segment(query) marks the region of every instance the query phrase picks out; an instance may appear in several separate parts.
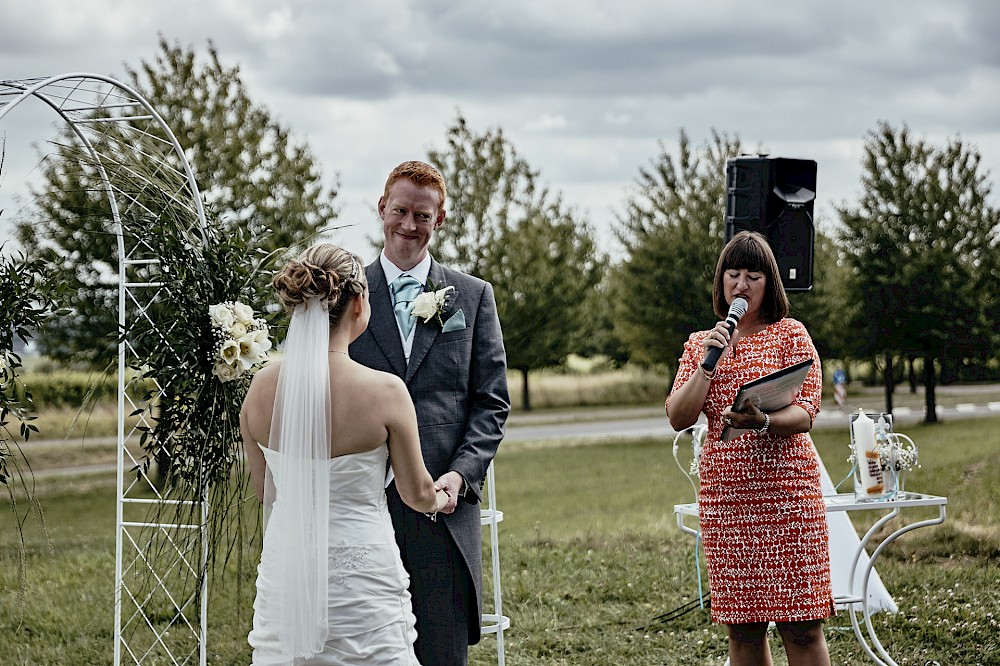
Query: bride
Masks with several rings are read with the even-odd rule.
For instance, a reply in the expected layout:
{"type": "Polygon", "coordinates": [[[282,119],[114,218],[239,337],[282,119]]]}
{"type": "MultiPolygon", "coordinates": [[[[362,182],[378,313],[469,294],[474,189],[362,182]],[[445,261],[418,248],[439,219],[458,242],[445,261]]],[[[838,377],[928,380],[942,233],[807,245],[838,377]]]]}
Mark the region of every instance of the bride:
{"type": "Polygon", "coordinates": [[[402,499],[415,510],[436,513],[449,500],[445,491],[437,489],[422,460],[414,407],[400,378],[367,368],[348,357],[347,346],[365,330],[370,314],[365,274],[357,257],[330,243],[311,247],[276,274],[272,283],[284,307],[292,313],[281,362],[262,368],[253,379],[241,411],[240,424],[253,486],[264,506],[264,535],[252,629],[248,637],[255,665],[354,664],[418,665],[413,649],[416,632],[408,588],[409,579],[400,559],[384,495],[387,457],[402,499]]]}

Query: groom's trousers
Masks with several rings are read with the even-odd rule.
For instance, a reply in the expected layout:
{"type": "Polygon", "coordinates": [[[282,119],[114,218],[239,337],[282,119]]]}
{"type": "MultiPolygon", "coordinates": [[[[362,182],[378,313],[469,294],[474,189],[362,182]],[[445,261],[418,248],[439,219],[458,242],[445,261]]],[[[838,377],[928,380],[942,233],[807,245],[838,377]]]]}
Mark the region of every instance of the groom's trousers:
{"type": "Polygon", "coordinates": [[[466,666],[468,657],[470,607],[475,608],[475,589],[464,561],[442,519],[435,522],[403,504],[393,482],[387,489],[388,504],[402,561],[410,577],[411,600],[416,621],[417,638],[414,648],[417,656],[423,666],[466,666]]]}

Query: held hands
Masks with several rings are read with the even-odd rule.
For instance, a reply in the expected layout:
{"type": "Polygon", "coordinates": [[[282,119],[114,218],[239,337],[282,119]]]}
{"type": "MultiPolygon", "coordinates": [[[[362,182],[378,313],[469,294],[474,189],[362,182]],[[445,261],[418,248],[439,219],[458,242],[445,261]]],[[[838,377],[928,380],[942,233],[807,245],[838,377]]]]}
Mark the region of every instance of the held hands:
{"type": "Polygon", "coordinates": [[[448,490],[444,488],[441,488],[435,483],[435,508],[432,512],[428,512],[423,515],[427,516],[432,522],[436,522],[438,513],[442,512],[450,513],[454,510],[454,506],[450,511],[445,511],[446,508],[452,500],[448,490]]]}
{"type": "Polygon", "coordinates": [[[727,410],[723,415],[725,425],[735,428],[740,429],[761,430],[770,420],[758,407],[748,400],[740,411],[727,410]]]}
{"type": "Polygon", "coordinates": [[[449,471],[440,477],[435,484],[439,500],[438,511],[445,514],[450,514],[454,512],[457,506],[457,502],[463,486],[464,482],[462,475],[454,471],[449,471]],[[444,504],[441,503],[442,494],[444,497],[444,504]]]}
{"type": "Polygon", "coordinates": [[[435,509],[433,513],[443,512],[451,499],[451,497],[446,489],[440,488],[436,488],[435,494],[436,504],[435,509]]]}
{"type": "Polygon", "coordinates": [[[450,514],[454,512],[457,506],[457,499],[464,483],[464,479],[458,472],[450,471],[440,477],[434,485],[436,505],[434,511],[426,514],[432,521],[436,521],[438,513],[450,514]]]}

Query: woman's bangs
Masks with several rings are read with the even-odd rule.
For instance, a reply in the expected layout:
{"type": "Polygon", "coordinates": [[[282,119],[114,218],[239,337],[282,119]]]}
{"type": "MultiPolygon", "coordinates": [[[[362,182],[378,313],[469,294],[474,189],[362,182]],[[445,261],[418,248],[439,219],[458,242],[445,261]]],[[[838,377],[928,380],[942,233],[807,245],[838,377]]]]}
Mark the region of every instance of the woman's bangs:
{"type": "Polygon", "coordinates": [[[752,272],[756,272],[767,273],[767,268],[769,263],[757,243],[750,242],[748,238],[747,242],[737,243],[730,247],[729,251],[723,262],[723,270],[737,269],[745,269],[752,272]]]}

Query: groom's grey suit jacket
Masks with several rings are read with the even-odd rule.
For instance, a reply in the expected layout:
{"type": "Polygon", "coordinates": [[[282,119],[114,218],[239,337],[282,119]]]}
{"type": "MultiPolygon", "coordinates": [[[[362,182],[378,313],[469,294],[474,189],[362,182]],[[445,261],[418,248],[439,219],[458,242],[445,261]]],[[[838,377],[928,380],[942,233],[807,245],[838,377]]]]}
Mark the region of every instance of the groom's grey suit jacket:
{"type": "Polygon", "coordinates": [[[439,289],[450,285],[456,289],[441,319],[445,320],[463,311],[466,328],[445,333],[437,319],[417,320],[409,364],[405,359],[392,304],[392,297],[379,259],[366,268],[372,317],[367,330],[349,347],[352,358],[363,365],[401,376],[407,385],[415,407],[424,462],[434,480],[452,469],[462,474],[468,485],[453,514],[437,516],[447,527],[466,564],[477,593],[475,617],[469,616],[470,643],[478,642],[482,597],[482,539],[479,503],[487,470],[500,444],[510,407],[506,373],[506,358],[492,285],[480,279],[445,267],[432,260],[427,283],[439,289]]]}

